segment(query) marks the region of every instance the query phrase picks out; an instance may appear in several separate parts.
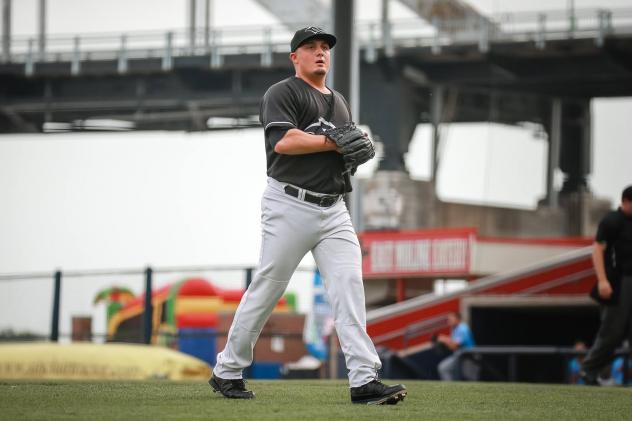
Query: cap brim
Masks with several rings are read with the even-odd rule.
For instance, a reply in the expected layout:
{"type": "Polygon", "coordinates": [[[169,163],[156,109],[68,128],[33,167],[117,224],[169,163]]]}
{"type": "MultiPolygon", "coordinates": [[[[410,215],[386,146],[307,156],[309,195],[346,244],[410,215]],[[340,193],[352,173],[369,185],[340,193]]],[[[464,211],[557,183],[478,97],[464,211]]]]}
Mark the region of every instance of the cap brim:
{"type": "Polygon", "coordinates": [[[296,49],[300,48],[302,45],[308,41],[315,39],[319,39],[323,40],[327,42],[330,48],[334,47],[337,41],[336,37],[334,35],[325,33],[318,33],[320,34],[315,34],[304,39],[300,42],[292,52],[296,51],[296,49]]]}

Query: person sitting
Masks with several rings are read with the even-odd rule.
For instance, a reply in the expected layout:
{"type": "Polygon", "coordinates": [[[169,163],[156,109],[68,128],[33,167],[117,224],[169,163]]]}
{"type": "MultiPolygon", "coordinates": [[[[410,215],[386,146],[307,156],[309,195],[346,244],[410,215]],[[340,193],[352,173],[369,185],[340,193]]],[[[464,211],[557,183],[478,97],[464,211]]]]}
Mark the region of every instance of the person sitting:
{"type": "Polygon", "coordinates": [[[460,313],[456,312],[452,312],[448,314],[448,324],[451,330],[450,336],[442,334],[437,337],[437,341],[442,344],[450,350],[452,354],[445,358],[439,363],[438,368],[439,375],[442,380],[452,381],[453,380],[460,380],[461,376],[459,364],[459,350],[471,348],[476,345],[471,330],[467,324],[463,322],[460,313]]]}
{"type": "MultiPolygon", "coordinates": [[[[611,377],[615,385],[624,385],[624,381],[626,380],[625,371],[624,364],[625,366],[625,358],[620,356],[613,360],[611,371],[611,377]]],[[[627,376],[627,381],[626,385],[628,386],[632,385],[632,359],[628,359],[627,376]]]]}
{"type": "MultiPolygon", "coordinates": [[[[569,383],[582,385],[586,383],[581,376],[581,366],[583,362],[584,358],[584,354],[577,355],[568,362],[568,375],[569,383]]],[[[577,351],[586,351],[587,348],[585,343],[580,340],[575,341],[574,349],[577,351]]]]}

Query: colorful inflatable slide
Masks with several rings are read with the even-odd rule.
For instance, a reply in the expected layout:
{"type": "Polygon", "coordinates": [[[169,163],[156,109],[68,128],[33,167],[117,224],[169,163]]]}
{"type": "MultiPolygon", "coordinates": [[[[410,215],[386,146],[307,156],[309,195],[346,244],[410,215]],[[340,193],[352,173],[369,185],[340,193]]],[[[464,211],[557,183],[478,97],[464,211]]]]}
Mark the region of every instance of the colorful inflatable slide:
{"type": "MultiPolygon", "coordinates": [[[[218,313],[235,311],[245,291],[241,289],[221,289],[203,278],[189,278],[179,282],[156,289],[152,293],[153,315],[153,328],[152,343],[164,345],[198,357],[212,365],[215,363],[216,345],[216,336],[218,324],[218,313]]],[[[108,320],[107,333],[109,342],[138,342],[142,334],[142,317],[144,310],[144,294],[130,299],[129,295],[122,293],[126,289],[118,287],[109,289],[117,294],[99,293],[108,305],[108,320]],[[116,304],[117,299],[125,302],[116,304]]],[[[294,297],[288,296],[280,299],[274,310],[276,312],[295,312],[294,297]]]]}

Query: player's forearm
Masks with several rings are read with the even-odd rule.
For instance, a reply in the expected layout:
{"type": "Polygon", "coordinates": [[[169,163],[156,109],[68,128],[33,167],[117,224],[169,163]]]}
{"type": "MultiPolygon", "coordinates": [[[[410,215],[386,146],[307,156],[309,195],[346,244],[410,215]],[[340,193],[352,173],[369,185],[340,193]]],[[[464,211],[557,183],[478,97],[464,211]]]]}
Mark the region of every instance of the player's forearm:
{"type": "Polygon", "coordinates": [[[599,243],[595,242],[593,246],[592,257],[593,264],[597,277],[599,283],[609,282],[608,281],[605,270],[604,258],[603,253],[604,255],[604,246],[599,243]]]}
{"type": "Polygon", "coordinates": [[[315,135],[307,133],[297,129],[289,129],[286,133],[276,144],[274,149],[276,153],[290,155],[296,155],[320,152],[331,151],[336,151],[336,144],[322,135],[315,135]]]}

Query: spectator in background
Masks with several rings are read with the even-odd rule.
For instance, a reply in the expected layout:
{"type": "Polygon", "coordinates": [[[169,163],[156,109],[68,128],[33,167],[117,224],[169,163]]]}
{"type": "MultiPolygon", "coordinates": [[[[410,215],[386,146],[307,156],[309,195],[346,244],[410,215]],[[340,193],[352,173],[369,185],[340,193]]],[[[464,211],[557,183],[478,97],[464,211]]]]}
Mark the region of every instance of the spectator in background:
{"type": "Polygon", "coordinates": [[[474,339],[471,330],[467,324],[463,322],[460,313],[456,312],[451,312],[448,316],[448,323],[451,329],[450,336],[442,334],[438,336],[437,341],[442,344],[450,350],[452,354],[445,358],[439,363],[438,368],[439,375],[442,380],[452,381],[453,380],[460,380],[459,353],[460,350],[470,348],[475,345],[474,339]]]}
{"type": "MultiPolygon", "coordinates": [[[[574,384],[585,384],[581,376],[581,366],[585,357],[585,354],[579,354],[569,361],[568,366],[568,375],[569,383],[574,384]]],[[[586,344],[580,340],[575,341],[574,349],[577,351],[586,351],[586,344]]]]}
{"type": "MultiPolygon", "coordinates": [[[[613,384],[618,385],[624,385],[624,381],[626,380],[625,371],[624,369],[625,359],[622,355],[613,360],[611,368],[610,374],[613,384]]],[[[627,363],[627,384],[628,386],[632,385],[632,355],[628,356],[627,363]]],[[[626,340],[623,347],[630,348],[630,343],[626,340]]]]}
{"type": "MultiPolygon", "coordinates": [[[[614,384],[619,385],[624,385],[624,357],[616,357],[612,364],[611,373],[611,377],[614,384]]],[[[632,360],[628,360],[628,369],[627,384],[628,386],[632,385],[632,360]]]]}
{"type": "Polygon", "coordinates": [[[597,277],[597,284],[591,295],[601,304],[601,324],[595,341],[582,364],[582,376],[587,385],[599,385],[598,373],[612,361],[616,347],[624,340],[632,319],[632,185],[623,189],[621,205],[618,210],[610,212],[600,221],[593,247],[592,259],[597,277]]]}

